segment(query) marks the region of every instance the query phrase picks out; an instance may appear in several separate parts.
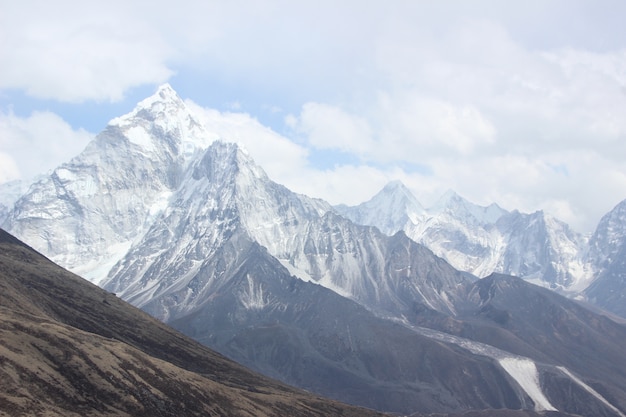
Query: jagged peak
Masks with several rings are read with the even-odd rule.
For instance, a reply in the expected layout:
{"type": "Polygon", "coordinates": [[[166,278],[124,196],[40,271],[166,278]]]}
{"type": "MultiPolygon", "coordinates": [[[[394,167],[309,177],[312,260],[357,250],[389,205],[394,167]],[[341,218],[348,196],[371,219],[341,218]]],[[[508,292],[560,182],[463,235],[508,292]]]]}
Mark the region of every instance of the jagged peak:
{"type": "Polygon", "coordinates": [[[152,95],[143,100],[138,103],[137,107],[142,108],[151,108],[154,103],[173,104],[179,107],[185,105],[183,101],[178,94],[172,87],[169,83],[164,83],[157,88],[156,92],[152,95]]]}
{"type": "Polygon", "coordinates": [[[443,210],[462,205],[466,206],[472,204],[461,196],[455,191],[449,188],[437,201],[430,209],[434,211],[443,211],[443,210]]]}
{"type": "Polygon", "coordinates": [[[424,212],[425,210],[406,185],[401,180],[392,180],[385,185],[382,190],[373,197],[369,202],[369,204],[374,204],[378,201],[385,201],[394,206],[403,206],[418,212],[424,212]]]}
{"type": "Polygon", "coordinates": [[[121,129],[128,140],[148,151],[154,151],[162,147],[158,144],[166,137],[174,142],[178,143],[177,148],[187,159],[197,150],[205,150],[213,141],[217,139],[217,135],[210,133],[193,113],[170,84],[166,83],[159,86],[154,94],[140,101],[131,112],[110,121],[108,126],[117,129],[121,129]]]}
{"type": "Polygon", "coordinates": [[[147,119],[151,121],[160,119],[164,120],[172,116],[180,118],[182,117],[195,119],[186,105],[176,91],[172,88],[170,84],[166,83],[159,86],[154,94],[140,101],[131,112],[119,117],[112,119],[108,125],[113,125],[124,126],[133,123],[136,118],[147,119]]]}
{"type": "Polygon", "coordinates": [[[213,178],[217,175],[232,175],[236,174],[255,178],[266,179],[267,175],[262,168],[256,164],[246,149],[238,143],[219,140],[215,140],[207,149],[195,168],[193,176],[197,179],[203,176],[213,178]]]}
{"type": "Polygon", "coordinates": [[[409,192],[408,188],[405,185],[401,180],[391,180],[383,187],[383,191],[388,192],[399,192],[397,191],[405,192],[409,192]]]}
{"type": "Polygon", "coordinates": [[[608,219],[617,215],[622,215],[626,213],[626,200],[622,200],[624,201],[619,202],[614,208],[603,216],[602,219],[608,219]]]}
{"type": "MultiPolygon", "coordinates": [[[[609,251],[621,246],[622,236],[626,235],[626,200],[623,200],[601,218],[595,230],[590,238],[590,246],[592,251],[600,252],[607,251],[607,247],[611,248],[609,251]]],[[[599,253],[595,255],[602,258],[604,254],[599,253]]]]}
{"type": "Polygon", "coordinates": [[[508,212],[497,205],[493,203],[488,206],[481,206],[473,203],[463,197],[453,190],[449,188],[428,211],[432,213],[442,213],[447,212],[457,216],[464,217],[468,215],[473,217],[481,223],[493,224],[503,215],[508,212]]]}

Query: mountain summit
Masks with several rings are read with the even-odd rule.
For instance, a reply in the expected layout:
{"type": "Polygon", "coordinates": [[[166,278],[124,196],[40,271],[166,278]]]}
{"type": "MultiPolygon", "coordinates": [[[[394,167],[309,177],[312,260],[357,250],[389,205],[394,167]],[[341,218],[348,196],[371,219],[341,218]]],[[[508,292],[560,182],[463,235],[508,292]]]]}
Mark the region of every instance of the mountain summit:
{"type": "Polygon", "coordinates": [[[181,185],[182,178],[193,156],[207,147],[213,139],[191,113],[180,98],[169,85],[164,85],[152,96],[139,103],[131,113],[115,119],[76,157],[55,169],[52,174],[33,184],[30,190],[15,203],[15,208],[6,218],[8,229],[61,265],[97,283],[106,277],[108,271],[124,254],[136,238],[144,233],[153,219],[167,203],[170,194],[181,185]]]}

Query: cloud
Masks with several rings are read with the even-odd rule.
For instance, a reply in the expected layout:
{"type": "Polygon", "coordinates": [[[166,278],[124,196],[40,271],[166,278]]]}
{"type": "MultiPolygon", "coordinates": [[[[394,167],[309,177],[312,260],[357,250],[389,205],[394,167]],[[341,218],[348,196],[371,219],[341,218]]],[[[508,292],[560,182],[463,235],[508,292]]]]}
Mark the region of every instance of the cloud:
{"type": "Polygon", "coordinates": [[[350,114],[337,107],[321,103],[309,102],[304,105],[299,117],[292,116],[288,118],[288,123],[295,132],[304,136],[308,145],[320,149],[333,149],[355,153],[366,158],[370,158],[375,145],[372,137],[373,133],[368,123],[364,118],[350,114]]]}
{"type": "MultiPolygon", "coordinates": [[[[592,222],[624,196],[626,137],[626,34],[621,17],[626,13],[626,2],[605,0],[593,4],[578,0],[532,1],[517,5],[489,0],[451,1],[337,2],[235,1],[119,1],[96,2],[23,0],[0,5],[0,88],[7,97],[14,88],[35,97],[72,102],[121,100],[132,87],[172,80],[191,87],[181,94],[193,100],[203,118],[221,136],[243,143],[272,178],[296,190],[338,202],[357,202],[374,194],[389,179],[400,178],[425,201],[450,188],[479,203],[497,202],[509,208],[553,210],[589,231],[592,222]],[[217,102],[237,104],[249,113],[234,113],[202,108],[217,102]],[[254,114],[270,118],[268,109],[275,109],[273,130],[261,125],[254,114]],[[328,154],[332,163],[316,164],[328,154]],[[407,166],[424,167],[412,171],[407,166]]],[[[5,177],[30,169],[3,145],[5,177]]],[[[21,120],[30,126],[43,122],[34,115],[21,120]]],[[[70,134],[79,135],[80,129],[66,127],[70,134]]]]}
{"type": "Polygon", "coordinates": [[[0,113],[0,156],[2,168],[0,172],[0,183],[19,178],[27,179],[55,168],[62,163],[68,161],[82,151],[93,135],[81,129],[75,130],[66,122],[57,115],[50,112],[35,112],[28,117],[23,118],[10,113],[0,113]]]}
{"type": "Polygon", "coordinates": [[[32,97],[72,102],[80,102],[88,99],[113,101],[120,100],[128,89],[143,84],[165,82],[174,72],[165,64],[172,52],[170,46],[162,39],[158,30],[140,18],[121,2],[83,2],[63,0],[52,2],[28,0],[22,3],[4,2],[0,16],[0,41],[4,46],[0,50],[0,89],[23,89],[32,97]]]}
{"type": "Polygon", "coordinates": [[[213,109],[202,107],[188,99],[186,103],[188,107],[212,134],[224,141],[239,143],[245,147],[254,159],[268,174],[273,179],[287,179],[298,173],[308,165],[307,159],[308,153],[307,149],[298,145],[267,127],[251,116],[245,113],[223,112],[213,109]]]}
{"type": "MultiPolygon", "coordinates": [[[[245,113],[222,112],[201,106],[188,99],[186,104],[212,135],[222,140],[236,142],[245,147],[254,159],[267,173],[271,179],[293,190],[313,197],[322,198],[334,204],[346,203],[357,204],[371,197],[372,191],[382,187],[389,181],[395,178],[408,178],[401,169],[394,167],[383,169],[366,165],[341,164],[328,169],[320,169],[310,164],[311,144],[301,145],[263,125],[256,119],[245,113]]],[[[314,117],[318,111],[324,113],[328,111],[339,125],[328,129],[346,133],[344,123],[348,126],[347,131],[353,133],[349,136],[357,140],[361,137],[352,130],[354,121],[348,115],[335,113],[334,108],[309,108],[314,117]]],[[[331,141],[315,144],[320,147],[333,147],[331,141]]],[[[339,141],[344,135],[336,135],[339,141]]]]}
{"type": "Polygon", "coordinates": [[[16,162],[11,155],[0,151],[0,184],[10,181],[19,179],[21,177],[19,168],[16,162]]]}
{"type": "Polygon", "coordinates": [[[457,190],[465,197],[474,202],[485,205],[495,202],[509,210],[517,209],[523,212],[531,212],[542,209],[571,225],[574,229],[583,232],[590,232],[596,225],[600,217],[620,201],[624,199],[623,191],[626,187],[626,176],[623,170],[623,163],[611,161],[598,152],[587,150],[563,150],[558,152],[537,154],[530,156],[510,154],[492,156],[486,155],[472,159],[458,158],[440,158],[431,162],[434,173],[432,177],[438,183],[436,189],[451,188],[457,190]],[[605,202],[599,205],[599,201],[605,202]]]}

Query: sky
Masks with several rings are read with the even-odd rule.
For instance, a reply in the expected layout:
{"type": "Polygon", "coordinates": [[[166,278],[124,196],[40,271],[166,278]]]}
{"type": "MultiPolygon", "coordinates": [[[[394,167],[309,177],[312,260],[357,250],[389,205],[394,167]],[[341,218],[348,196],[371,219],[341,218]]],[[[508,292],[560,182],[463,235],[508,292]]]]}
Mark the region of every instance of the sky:
{"type": "Polygon", "coordinates": [[[426,207],[450,188],[477,205],[496,203],[507,210],[544,211],[564,221],[581,233],[592,232],[600,218],[626,197],[626,24],[625,0],[530,0],[523,2],[448,0],[325,1],[291,0],[68,1],[0,0],[0,183],[27,178],[53,168],[75,156],[113,118],[131,111],[138,101],[154,93],[159,85],[168,82],[211,129],[231,133],[224,139],[241,142],[272,179],[302,194],[351,205],[368,200],[390,180],[402,180],[426,207]]]}

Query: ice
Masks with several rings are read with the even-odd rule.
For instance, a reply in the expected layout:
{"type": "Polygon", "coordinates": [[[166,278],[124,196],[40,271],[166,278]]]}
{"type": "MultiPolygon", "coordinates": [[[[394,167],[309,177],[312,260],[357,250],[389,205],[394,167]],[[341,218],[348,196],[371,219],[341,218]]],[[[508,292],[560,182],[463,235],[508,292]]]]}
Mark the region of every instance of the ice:
{"type": "Polygon", "coordinates": [[[542,391],[539,379],[539,374],[536,366],[534,362],[528,359],[508,357],[499,360],[500,365],[511,377],[515,379],[522,388],[535,403],[535,411],[558,411],[546,397],[542,391]]]}
{"type": "Polygon", "coordinates": [[[266,302],[264,298],[263,289],[261,284],[255,284],[251,276],[248,274],[246,277],[248,286],[246,291],[242,292],[241,295],[240,300],[246,309],[251,310],[259,310],[265,308],[266,302]]]}
{"type": "Polygon", "coordinates": [[[143,126],[131,126],[126,132],[126,136],[129,141],[134,144],[141,148],[143,152],[155,152],[156,148],[152,137],[146,130],[143,126]]]}
{"type": "Polygon", "coordinates": [[[596,391],[570,372],[567,368],[560,366],[557,368],[592,395],[603,403],[612,410],[618,415],[622,417],[626,417],[622,412],[610,403],[602,396],[596,391]]]}

